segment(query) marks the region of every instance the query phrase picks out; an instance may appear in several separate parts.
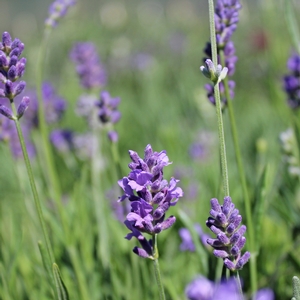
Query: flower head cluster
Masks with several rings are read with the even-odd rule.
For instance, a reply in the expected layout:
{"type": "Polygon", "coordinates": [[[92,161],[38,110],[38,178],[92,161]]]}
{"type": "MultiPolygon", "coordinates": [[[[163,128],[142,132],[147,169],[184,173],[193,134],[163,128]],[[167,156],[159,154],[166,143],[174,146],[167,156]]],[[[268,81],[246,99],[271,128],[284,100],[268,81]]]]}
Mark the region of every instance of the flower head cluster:
{"type": "Polygon", "coordinates": [[[74,45],[72,49],[70,54],[71,60],[75,63],[77,72],[80,78],[81,85],[87,89],[102,87],[106,85],[107,79],[106,71],[99,58],[95,45],[91,42],[79,42],[74,45]]]}
{"type": "Polygon", "coordinates": [[[240,270],[249,259],[250,257],[250,253],[246,252],[241,257],[241,251],[245,244],[246,240],[244,236],[246,229],[245,225],[240,226],[242,218],[229,196],[224,198],[224,204],[221,206],[216,198],[211,199],[211,208],[210,213],[211,217],[208,218],[206,224],[213,233],[217,235],[216,239],[207,238],[207,243],[215,249],[213,252],[216,257],[223,258],[225,266],[232,271],[240,270]]]}
{"type": "MultiPolygon", "coordinates": [[[[24,44],[17,38],[13,40],[8,32],[4,32],[2,35],[2,40],[0,43],[0,81],[1,85],[0,92],[0,98],[7,98],[12,103],[15,97],[23,92],[26,86],[26,81],[18,81],[23,75],[25,71],[26,62],[26,58],[19,58],[24,49],[24,44]]],[[[0,106],[0,113],[6,117],[10,119],[20,119],[28,107],[30,101],[28,97],[23,97],[18,107],[17,112],[17,116],[14,116],[12,112],[9,108],[2,104],[0,106]]]]}
{"type": "Polygon", "coordinates": [[[132,161],[129,165],[131,172],[125,177],[118,182],[119,186],[123,189],[124,195],[119,198],[119,201],[129,200],[131,204],[131,211],[127,216],[125,224],[131,232],[126,237],[129,241],[132,237],[136,237],[143,248],[134,247],[133,252],[142,257],[147,258],[153,258],[153,249],[152,240],[147,240],[142,233],[147,233],[153,236],[172,226],[176,220],[175,216],[165,217],[165,215],[170,206],[174,206],[183,195],[182,188],[176,187],[178,180],[172,177],[169,183],[163,177],[163,168],[170,164],[166,151],[157,152],[153,152],[151,145],[147,145],[144,152],[144,159],[140,158],[136,152],[130,150],[129,154],[132,161]]]}
{"type": "MultiPolygon", "coordinates": [[[[95,104],[99,109],[98,114],[99,120],[100,120],[102,124],[114,124],[118,122],[121,116],[121,114],[117,109],[120,102],[120,97],[112,98],[108,91],[102,91],[100,94],[100,100],[95,103],[95,104]]],[[[113,142],[116,142],[118,139],[117,131],[116,133],[114,130],[109,130],[108,135],[109,139],[113,142]]]]}
{"type": "MultiPolygon", "coordinates": [[[[245,298],[241,295],[240,295],[236,280],[232,277],[227,280],[222,280],[221,282],[215,283],[206,278],[202,276],[198,276],[190,283],[188,285],[185,290],[186,297],[190,300],[216,300],[220,299],[225,300],[241,300],[245,298]]],[[[257,291],[253,299],[258,300],[274,300],[275,298],[274,292],[271,289],[265,288],[257,291]]]]}
{"type": "Polygon", "coordinates": [[[295,53],[289,58],[289,59],[287,63],[287,68],[289,69],[290,73],[289,75],[284,76],[284,87],[285,91],[287,94],[287,100],[289,105],[292,109],[296,109],[300,107],[300,55],[295,53]]]}
{"type": "Polygon", "coordinates": [[[50,5],[49,9],[49,13],[48,17],[45,21],[45,25],[50,28],[53,28],[58,25],[57,24],[59,20],[60,19],[64,16],[65,16],[70,6],[71,6],[75,5],[76,1],[77,0],[56,0],[50,5]]]}
{"type": "MultiPolygon", "coordinates": [[[[237,60],[237,56],[235,54],[235,48],[233,43],[231,40],[232,35],[237,28],[237,24],[239,20],[239,11],[241,7],[239,0],[218,0],[216,4],[215,13],[215,23],[216,33],[217,49],[218,55],[222,50],[224,55],[225,61],[225,65],[228,69],[228,76],[232,76],[235,71],[235,65],[237,60]]],[[[206,84],[205,88],[208,94],[209,99],[214,105],[215,103],[213,88],[211,84],[206,84]]],[[[204,52],[208,58],[212,59],[211,48],[211,44],[207,42],[204,52]]],[[[223,105],[225,105],[227,100],[224,94],[224,86],[221,81],[220,86],[221,97],[223,105]]],[[[235,84],[233,81],[229,81],[230,97],[233,98],[234,94],[234,88],[235,84]]],[[[220,59],[218,56],[218,60],[220,63],[220,59]]]]}

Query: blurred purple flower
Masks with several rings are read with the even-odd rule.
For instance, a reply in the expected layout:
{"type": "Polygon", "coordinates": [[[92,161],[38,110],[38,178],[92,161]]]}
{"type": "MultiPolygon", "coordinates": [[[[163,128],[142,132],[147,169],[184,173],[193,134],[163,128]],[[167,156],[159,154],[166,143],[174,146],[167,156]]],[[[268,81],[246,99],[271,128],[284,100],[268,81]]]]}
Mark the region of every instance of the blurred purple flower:
{"type": "Polygon", "coordinates": [[[214,148],[216,148],[216,139],[215,135],[211,132],[202,130],[198,133],[194,142],[190,147],[189,150],[190,157],[194,160],[202,162],[207,162],[208,160],[211,156],[213,152],[214,148]]]}
{"type": "Polygon", "coordinates": [[[214,283],[206,278],[202,276],[198,276],[190,283],[188,285],[185,290],[185,294],[188,299],[191,300],[211,300],[214,298],[212,298],[214,291],[214,283]]]}
{"type": "Polygon", "coordinates": [[[56,94],[56,92],[54,88],[50,82],[44,82],[42,85],[42,94],[44,102],[45,113],[45,117],[48,124],[50,124],[58,122],[62,117],[66,109],[66,101],[62,98],[56,94]]]}
{"type": "Polygon", "coordinates": [[[120,97],[112,98],[108,91],[102,91],[100,94],[100,100],[95,103],[96,106],[100,108],[98,114],[99,118],[102,123],[110,123],[114,124],[118,122],[121,116],[121,114],[117,109],[118,106],[120,102],[120,97]]]}
{"type": "Polygon", "coordinates": [[[80,78],[81,85],[85,88],[88,89],[96,88],[100,88],[106,85],[107,79],[106,71],[99,58],[95,45],[91,42],[79,42],[74,45],[70,53],[70,59],[74,62],[76,66],[76,70],[80,78]]]}
{"type": "Polygon", "coordinates": [[[296,109],[299,108],[300,104],[300,55],[296,53],[293,53],[290,58],[289,58],[287,63],[287,67],[290,72],[290,74],[284,76],[283,81],[284,85],[284,89],[287,95],[287,100],[288,104],[292,109],[296,109]]]}
{"type": "Polygon", "coordinates": [[[242,256],[241,251],[247,241],[244,235],[246,231],[246,226],[244,225],[240,226],[242,218],[229,196],[224,198],[224,204],[221,206],[216,198],[211,199],[211,205],[210,216],[206,222],[206,224],[217,237],[216,239],[208,238],[206,242],[215,249],[213,252],[215,256],[224,260],[224,264],[230,271],[241,270],[250,258],[250,254],[247,250],[242,256]]]}
{"type": "MultiPolygon", "coordinates": [[[[23,158],[23,155],[22,150],[17,132],[14,122],[7,118],[3,116],[0,116],[0,141],[3,142],[8,143],[10,147],[11,152],[14,158],[19,159],[23,158]]],[[[26,122],[22,122],[21,125],[22,130],[25,143],[29,157],[32,158],[36,155],[36,151],[30,137],[31,129],[27,124],[26,122]]]]}
{"type": "MultiPolygon", "coordinates": [[[[187,228],[180,228],[179,230],[179,234],[182,240],[182,242],[180,245],[180,250],[183,251],[188,251],[193,252],[195,251],[195,247],[192,236],[190,232],[187,228]]],[[[211,236],[208,234],[204,233],[200,224],[196,223],[195,225],[194,223],[194,228],[202,244],[206,247],[208,247],[207,240],[211,236]]]]}
{"type": "Polygon", "coordinates": [[[258,291],[255,296],[254,300],[275,300],[275,296],[273,290],[272,290],[268,288],[263,288],[265,289],[258,290],[258,291]]]}
{"type": "Polygon", "coordinates": [[[153,236],[172,226],[176,220],[175,216],[171,216],[165,219],[165,215],[170,206],[174,206],[183,195],[181,188],[176,187],[178,180],[171,178],[169,183],[163,177],[163,168],[170,164],[166,151],[157,152],[153,152],[151,145],[147,145],[144,152],[144,159],[140,158],[137,152],[130,150],[129,153],[132,162],[128,165],[131,170],[128,176],[118,181],[119,186],[123,189],[124,193],[119,199],[119,203],[127,199],[131,202],[131,211],[127,216],[125,224],[132,232],[128,234],[126,238],[130,240],[132,237],[136,237],[143,248],[134,248],[133,252],[142,257],[152,258],[153,251],[151,239],[148,241],[141,233],[147,233],[153,236]]]}
{"type": "MultiPolygon", "coordinates": [[[[245,299],[243,295],[240,295],[238,287],[236,280],[232,277],[227,280],[222,280],[221,282],[215,283],[206,278],[202,276],[198,276],[190,283],[186,286],[185,293],[186,297],[190,300],[241,300],[245,299]]],[[[255,297],[255,300],[275,300],[273,290],[265,288],[267,289],[262,289],[258,291],[255,297]]]]}
{"type": "Polygon", "coordinates": [[[56,0],[50,5],[48,14],[49,13],[48,17],[45,21],[45,25],[50,28],[53,28],[58,25],[57,24],[59,20],[60,19],[64,16],[65,16],[68,10],[71,6],[75,5],[76,1],[77,0],[56,0]]]}
{"type": "Polygon", "coordinates": [[[50,140],[53,145],[58,151],[62,153],[66,153],[73,150],[74,146],[74,143],[73,138],[74,140],[73,132],[70,130],[65,130],[67,129],[62,130],[60,129],[56,129],[58,130],[53,130],[50,134],[50,140]]]}

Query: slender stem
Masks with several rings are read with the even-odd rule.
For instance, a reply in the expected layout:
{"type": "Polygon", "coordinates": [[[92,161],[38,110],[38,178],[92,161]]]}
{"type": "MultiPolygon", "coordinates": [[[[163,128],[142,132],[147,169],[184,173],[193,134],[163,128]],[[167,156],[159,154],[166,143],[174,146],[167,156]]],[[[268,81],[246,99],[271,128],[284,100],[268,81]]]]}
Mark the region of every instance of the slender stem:
{"type": "Polygon", "coordinates": [[[239,275],[239,273],[237,270],[235,278],[237,283],[240,296],[240,299],[242,300],[244,299],[242,289],[241,283],[239,275]]]}
{"type": "Polygon", "coordinates": [[[160,300],[165,300],[165,294],[164,289],[162,283],[160,271],[158,257],[159,259],[159,254],[157,244],[157,234],[154,234],[153,237],[153,255],[154,259],[153,259],[155,275],[157,284],[159,291],[160,300]]]}
{"type": "MultiPolygon", "coordinates": [[[[214,93],[216,104],[216,109],[218,125],[218,129],[220,146],[221,168],[222,173],[223,185],[224,196],[229,196],[229,187],[228,172],[226,155],[226,151],[224,131],[222,113],[220,96],[219,85],[218,83],[214,83],[214,93]]],[[[212,57],[215,67],[217,64],[217,53],[216,36],[215,32],[214,11],[214,5],[213,0],[208,0],[209,6],[210,31],[211,39],[212,57]]]]}
{"type": "MultiPolygon", "coordinates": [[[[47,251],[49,260],[51,263],[55,262],[53,251],[51,246],[46,227],[40,202],[38,194],[36,187],[31,165],[27,151],[19,120],[15,119],[15,124],[20,142],[23,154],[26,167],[30,184],[34,199],[35,204],[42,229],[45,241],[47,251]]],[[[14,115],[16,115],[16,108],[14,102],[11,102],[11,104],[14,115]]]]}
{"type": "MultiPolygon", "coordinates": [[[[251,203],[249,195],[246,181],[246,177],[243,165],[241,152],[239,146],[237,129],[236,124],[232,102],[230,95],[228,83],[228,79],[226,77],[223,82],[224,84],[225,96],[227,100],[227,104],[232,135],[235,152],[235,154],[239,175],[241,183],[244,200],[245,206],[245,210],[247,221],[247,226],[249,241],[249,249],[252,254],[250,262],[250,275],[251,289],[253,294],[257,291],[257,275],[256,250],[254,236],[254,231],[252,217],[251,207],[251,203]]],[[[224,51],[220,51],[220,58],[221,64],[225,66],[225,58],[224,51]]]]}

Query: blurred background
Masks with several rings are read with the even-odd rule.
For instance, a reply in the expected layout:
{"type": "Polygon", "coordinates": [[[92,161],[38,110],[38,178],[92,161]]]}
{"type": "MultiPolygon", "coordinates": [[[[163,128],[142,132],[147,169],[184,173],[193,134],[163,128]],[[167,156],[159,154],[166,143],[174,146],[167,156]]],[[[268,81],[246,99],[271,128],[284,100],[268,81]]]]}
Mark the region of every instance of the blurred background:
{"type": "MultiPolygon", "coordinates": [[[[68,108],[57,128],[68,128],[81,133],[87,129],[86,123],[75,114],[77,100],[83,92],[69,54],[74,44],[79,41],[90,41],[95,44],[108,75],[107,89],[113,97],[121,97],[120,109],[123,117],[116,126],[119,136],[119,148],[124,176],[128,173],[128,149],[136,150],[141,156],[146,145],[150,143],[155,151],[166,149],[172,164],[165,171],[166,178],[173,176],[180,179],[186,197],[174,208],[184,210],[193,223],[197,222],[204,226],[210,208],[209,199],[219,196],[221,179],[219,169],[217,125],[214,106],[208,101],[204,87],[208,80],[198,71],[203,62],[203,50],[209,39],[208,5],[206,0],[168,0],[162,1],[146,0],[102,1],[82,0],[75,5],[52,32],[45,59],[43,78],[54,85],[57,93],[67,100],[68,108]]],[[[284,1],[244,0],[237,29],[233,36],[238,60],[233,78],[236,83],[234,102],[238,130],[251,198],[254,203],[262,170],[268,165],[270,172],[270,191],[266,198],[267,211],[261,231],[261,250],[259,258],[259,287],[268,286],[275,290],[279,298],[291,297],[291,292],[285,288],[291,285],[291,278],[299,268],[290,261],[282,263],[288,256],[282,246],[293,240],[291,233],[297,221],[281,210],[281,202],[289,198],[300,204],[299,189],[295,188],[295,181],[286,178],[279,140],[279,134],[291,125],[291,111],[286,102],[282,79],[288,71],[286,66],[287,60],[294,50],[284,15],[284,1]],[[280,185],[287,187],[285,180],[294,184],[288,194],[278,192],[280,185]]],[[[52,1],[38,0],[0,0],[0,32],[9,31],[13,38],[20,38],[25,45],[24,55],[27,59],[25,78],[29,88],[35,88],[36,60],[44,29],[44,21],[48,14],[48,8],[52,1]]],[[[185,225],[179,220],[173,228],[173,234],[166,234],[162,239],[162,269],[168,274],[174,275],[174,282],[178,282],[178,299],[183,299],[184,286],[200,272],[197,263],[199,257],[186,254],[177,257],[180,241],[177,230],[185,225]]],[[[1,146],[0,164],[5,172],[0,173],[0,190],[5,190],[2,205],[3,212],[9,212],[3,222],[12,214],[11,207],[15,207],[19,214],[13,218],[18,219],[23,214],[21,204],[11,200],[20,199],[20,194],[7,152],[7,147],[1,146]]],[[[227,112],[224,113],[231,196],[243,215],[244,204],[235,161],[227,112]]],[[[68,198],[81,173],[83,163],[79,163],[75,172],[67,166],[61,157],[56,152],[57,166],[60,172],[63,192],[68,198]]],[[[61,240],[57,239],[57,251],[67,283],[72,286],[72,268],[64,265],[65,259],[61,240]]],[[[22,286],[22,278],[33,276],[33,271],[26,262],[18,274],[22,286]]],[[[110,191],[118,178],[112,176],[105,184],[104,192],[110,191]]],[[[122,239],[127,231],[116,226],[113,237],[122,239]]],[[[122,243],[123,259],[131,250],[133,243],[122,243]]],[[[30,283],[30,278],[24,290],[34,289],[38,295],[38,282],[30,283]]],[[[246,291],[249,287],[247,265],[242,272],[246,291]]],[[[294,1],[294,6],[299,16],[300,2],[294,1]]],[[[33,162],[36,174],[40,175],[38,163],[33,162]]],[[[95,279],[90,285],[97,288],[99,282],[95,279]]],[[[9,235],[3,232],[3,240],[8,241],[9,235]]],[[[101,283],[110,288],[105,277],[101,283]]],[[[39,182],[39,188],[43,191],[44,182],[39,182]]],[[[37,242],[31,235],[33,246],[37,242]]],[[[85,237],[81,232],[82,244],[85,237]]],[[[40,256],[36,250],[35,259],[40,256]]],[[[55,224],[53,231],[60,227],[55,224]]],[[[15,244],[6,247],[16,248],[15,244]]],[[[130,283],[127,290],[130,295],[130,283]]],[[[120,276],[125,276],[120,269],[120,276]]]]}

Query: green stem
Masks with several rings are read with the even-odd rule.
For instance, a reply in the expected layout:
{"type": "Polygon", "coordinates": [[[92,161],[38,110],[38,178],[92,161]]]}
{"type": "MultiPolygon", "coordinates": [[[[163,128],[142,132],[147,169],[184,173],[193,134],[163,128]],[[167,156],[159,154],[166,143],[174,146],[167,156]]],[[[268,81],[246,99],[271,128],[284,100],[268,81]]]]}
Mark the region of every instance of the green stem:
{"type": "MultiPolygon", "coordinates": [[[[241,183],[245,206],[245,210],[247,221],[247,228],[249,240],[248,240],[250,252],[252,254],[250,262],[250,273],[251,289],[253,294],[257,291],[257,269],[256,256],[257,258],[254,236],[254,231],[252,217],[251,207],[251,203],[249,195],[246,181],[246,177],[243,165],[241,153],[238,140],[238,136],[232,101],[229,90],[228,81],[227,76],[223,82],[224,84],[225,96],[227,100],[227,104],[232,135],[235,152],[236,161],[238,169],[240,179],[241,183]]],[[[220,59],[222,66],[225,66],[225,56],[223,51],[220,51],[220,59]]]]}
{"type": "Polygon", "coordinates": [[[159,259],[159,254],[157,244],[157,234],[154,234],[153,237],[153,255],[154,259],[153,259],[155,275],[156,280],[159,291],[159,299],[161,300],[165,300],[165,294],[164,289],[162,283],[160,271],[158,257],[159,259]]]}
{"type": "MultiPolygon", "coordinates": [[[[216,109],[218,125],[218,129],[220,146],[221,168],[222,173],[223,185],[224,197],[229,195],[229,187],[228,172],[226,155],[226,151],[224,131],[222,113],[220,95],[219,86],[218,82],[214,84],[214,92],[216,104],[216,109]]],[[[210,30],[211,39],[212,57],[213,62],[216,67],[217,65],[217,49],[215,29],[214,12],[214,5],[213,0],[208,0],[209,8],[210,30]]]]}
{"type": "Polygon", "coordinates": [[[242,289],[241,283],[239,275],[239,273],[237,270],[235,278],[237,283],[240,296],[240,299],[242,300],[244,299],[242,289]]]}
{"type": "MultiPolygon", "coordinates": [[[[52,263],[56,262],[55,261],[53,251],[51,246],[46,227],[42,210],[34,178],[29,158],[21,128],[19,120],[15,119],[17,120],[14,120],[21,146],[27,171],[28,176],[31,188],[33,194],[34,200],[38,215],[40,223],[44,237],[45,242],[49,261],[51,264],[49,267],[51,270],[52,263]]],[[[11,101],[11,105],[14,115],[17,115],[15,105],[13,101],[11,101]]],[[[52,275],[49,276],[52,278],[52,275]]]]}

